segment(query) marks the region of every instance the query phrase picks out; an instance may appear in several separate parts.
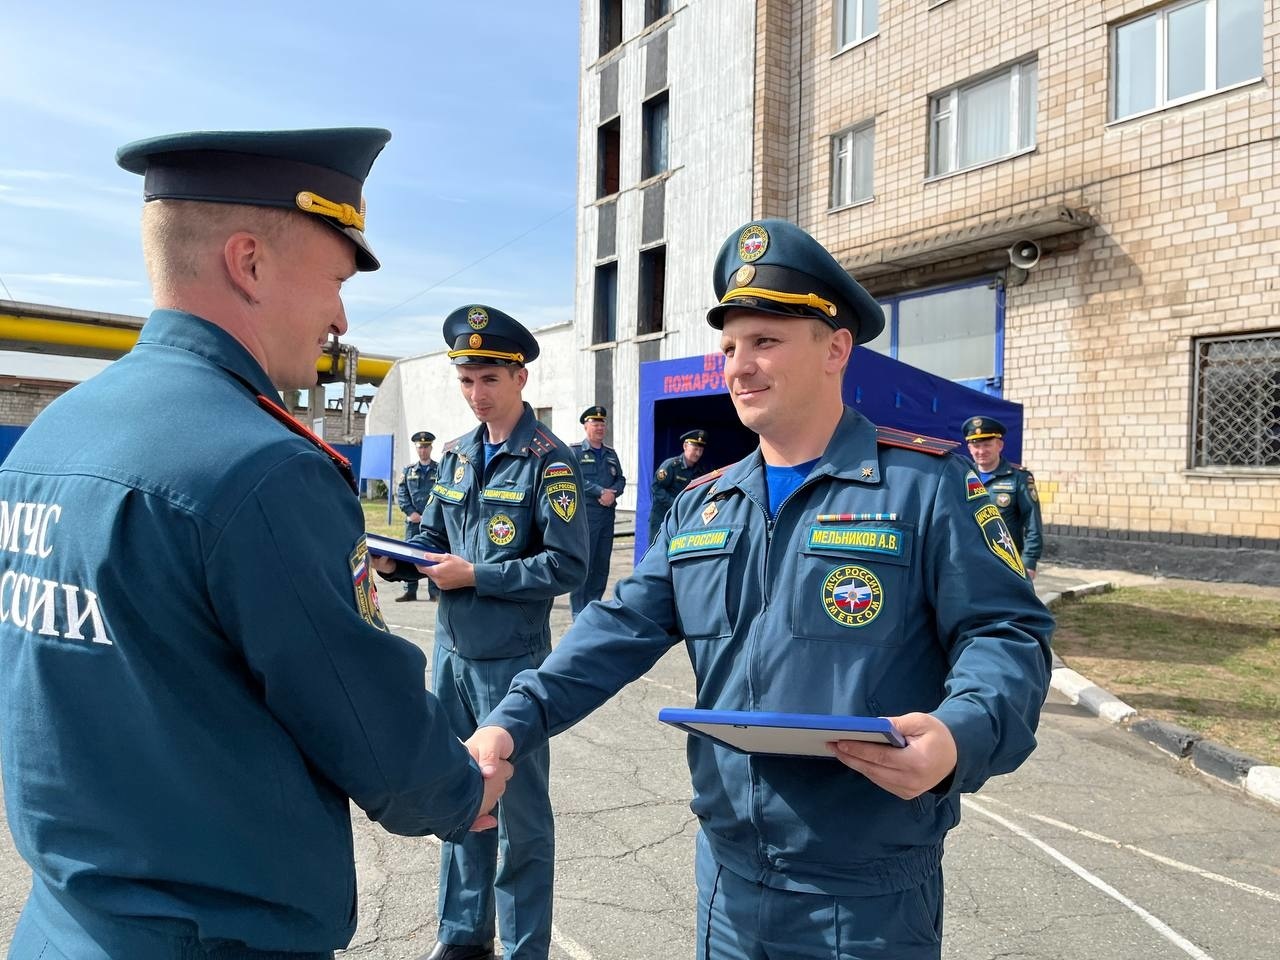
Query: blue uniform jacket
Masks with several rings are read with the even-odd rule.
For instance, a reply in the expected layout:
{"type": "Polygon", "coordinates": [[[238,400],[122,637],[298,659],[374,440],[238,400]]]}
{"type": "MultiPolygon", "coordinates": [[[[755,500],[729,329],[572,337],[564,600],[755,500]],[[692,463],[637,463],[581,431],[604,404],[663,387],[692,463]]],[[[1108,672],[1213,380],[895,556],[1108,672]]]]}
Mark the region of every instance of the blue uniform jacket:
{"type": "MultiPolygon", "coordinates": [[[[501,659],[542,651],[550,646],[549,615],[554,598],[578,587],[586,578],[588,545],[586,516],[581,507],[581,486],[575,459],[567,446],[537,420],[527,402],[521,418],[482,476],[485,424],[450,443],[441,459],[437,482],[422,519],[420,534],[409,541],[435,552],[450,552],[469,560],[475,567],[476,586],[442,591],[436,631],[437,642],[469,659],[501,659]]],[[[413,579],[419,577],[411,565],[402,562],[388,579],[413,579]]]]}
{"type": "MultiPolygon", "coordinates": [[[[275,389],[249,353],[222,330],[192,315],[162,310],[151,315],[133,352],[54,402],[25,433],[0,469],[0,658],[0,727],[7,817],[17,848],[35,873],[36,900],[52,896],[67,910],[98,918],[127,915],[133,925],[245,942],[259,949],[322,951],[347,945],[356,927],[356,892],[348,797],[395,834],[462,835],[475,817],[482,795],[482,778],[424,684],[425,657],[417,647],[386,632],[370,583],[361,508],[347,480],[314,442],[297,435],[261,407],[254,394],[276,399],[275,389]]],[[[97,957],[92,944],[54,940],[66,956],[97,957]]]]}
{"type": "Polygon", "coordinates": [[[892,716],[915,711],[931,712],[949,726],[958,746],[958,765],[950,781],[912,801],[900,800],[834,760],[748,757],[690,736],[687,750],[694,788],[693,806],[718,862],[743,877],[786,889],[844,896],[889,892],[918,884],[938,867],[944,834],[960,819],[959,796],[1018,766],[1034,748],[1039,711],[1048,687],[1052,620],[1026,580],[995,507],[964,461],[879,442],[875,426],[847,408],[825,456],[769,522],[763,464],[759,450],[712,481],[693,485],[679,497],[635,573],[618,584],[613,601],[588,606],[540,669],[518,675],[508,696],[484,722],[509,729],[520,753],[568,727],[651,667],[673,643],[684,640],[697,678],[697,707],[720,709],[892,716]]]}
{"type": "Polygon", "coordinates": [[[618,455],[614,449],[604,444],[599,452],[584,440],[570,445],[576,459],[583,483],[584,502],[590,510],[614,511],[617,505],[606,507],[599,503],[599,498],[606,488],[612,490],[616,496],[621,496],[626,483],[618,455]]]}
{"type": "Polygon", "coordinates": [[[438,465],[434,460],[424,465],[419,460],[403,468],[401,478],[397,486],[397,503],[406,518],[415,512],[421,514],[425,509],[426,504],[437,477],[438,465]]]}

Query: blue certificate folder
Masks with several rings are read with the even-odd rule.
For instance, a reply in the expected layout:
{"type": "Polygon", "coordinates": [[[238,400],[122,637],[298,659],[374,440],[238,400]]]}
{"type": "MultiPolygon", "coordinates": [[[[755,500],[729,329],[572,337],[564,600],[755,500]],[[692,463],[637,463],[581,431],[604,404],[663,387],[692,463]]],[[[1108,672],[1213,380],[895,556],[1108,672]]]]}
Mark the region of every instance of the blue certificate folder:
{"type": "Polygon", "coordinates": [[[384,556],[422,566],[430,566],[437,562],[426,558],[426,551],[422,548],[403,541],[374,534],[366,534],[366,540],[369,553],[378,556],[384,556]]]}
{"type": "Polygon", "coordinates": [[[881,717],[849,716],[670,708],[662,708],[657,719],[695,735],[705,737],[740,753],[806,757],[833,757],[826,743],[841,740],[862,740],[904,747],[906,742],[889,720],[881,717]]]}

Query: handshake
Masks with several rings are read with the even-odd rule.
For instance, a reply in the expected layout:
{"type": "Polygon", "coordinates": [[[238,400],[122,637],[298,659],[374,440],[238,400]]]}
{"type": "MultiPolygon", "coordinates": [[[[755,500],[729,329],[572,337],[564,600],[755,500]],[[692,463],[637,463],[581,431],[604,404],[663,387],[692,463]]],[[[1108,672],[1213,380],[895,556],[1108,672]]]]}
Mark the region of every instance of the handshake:
{"type": "Polygon", "coordinates": [[[491,829],[497,826],[497,819],[492,812],[505,790],[507,782],[515,771],[509,759],[514,751],[514,743],[509,733],[499,726],[480,727],[464,744],[479,767],[484,779],[484,792],[480,810],[470,829],[474,832],[491,829]]]}

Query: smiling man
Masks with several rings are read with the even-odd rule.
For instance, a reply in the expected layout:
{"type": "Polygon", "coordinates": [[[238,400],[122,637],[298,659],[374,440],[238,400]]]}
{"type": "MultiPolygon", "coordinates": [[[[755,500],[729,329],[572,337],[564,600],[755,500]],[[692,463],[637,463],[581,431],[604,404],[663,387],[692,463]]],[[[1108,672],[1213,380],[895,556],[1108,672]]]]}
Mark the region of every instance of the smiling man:
{"type": "Polygon", "coordinates": [[[788,222],[767,219],[746,224],[724,241],[712,274],[719,301],[707,314],[725,358],[724,378],[740,421],[759,435],[759,448],[746,459],[693,483],[677,498],[635,573],[617,585],[613,600],[586,608],[541,668],[521,674],[469,743],[481,757],[517,759],[567,728],[650,668],[674,643],[685,641],[697,680],[697,706],[711,709],[887,716],[906,740],[904,749],[850,740],[832,746],[830,759],[745,756],[694,736],[687,747],[700,832],[696,852],[699,958],[721,960],[808,957],[937,960],[942,950],[942,840],[960,817],[960,795],[1017,766],[1030,754],[1049,675],[1052,619],[1036,598],[1000,518],[966,463],[948,452],[953,444],[875,426],[842,403],[841,385],[855,345],[874,339],[884,325],[882,309],[812,237],[788,222]]]}
{"type": "Polygon", "coordinates": [[[8,955],[11,960],[170,960],[175,957],[317,960],[348,944],[355,930],[357,901],[349,800],[392,833],[452,837],[485,825],[511,767],[493,763],[487,781],[455,737],[442,706],[423,686],[425,659],[416,646],[388,633],[371,582],[363,518],[348,463],[279,407],[277,390],[313,386],[325,339],[347,330],[340,288],[355,272],[379,267],[363,233],[362,183],[390,134],[380,128],[180,134],[129,144],[116,157],[123,168],[144,175],[143,249],[157,304],[131,353],[54,402],[31,426],[0,468],[0,517],[40,534],[29,549],[0,553],[0,581],[30,585],[22,614],[0,618],[0,733],[8,824],[35,877],[8,955]]]}

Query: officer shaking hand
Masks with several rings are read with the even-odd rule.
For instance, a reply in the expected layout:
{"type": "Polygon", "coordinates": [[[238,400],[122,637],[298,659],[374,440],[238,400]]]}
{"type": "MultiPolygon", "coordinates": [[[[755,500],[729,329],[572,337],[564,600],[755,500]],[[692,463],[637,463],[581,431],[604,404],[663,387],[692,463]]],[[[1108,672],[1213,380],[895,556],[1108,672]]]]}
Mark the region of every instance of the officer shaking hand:
{"type": "Polygon", "coordinates": [[[905,748],[843,742],[830,746],[832,758],[748,756],[692,736],[687,748],[699,834],[696,842],[697,956],[701,959],[894,957],[898,960],[936,960],[941,955],[943,838],[961,817],[960,796],[1021,764],[1035,747],[1035,732],[1049,680],[1052,618],[1036,597],[1003,519],[966,462],[950,453],[955,443],[873,425],[842,401],[842,385],[855,345],[873,340],[885,324],[882,308],[817,241],[786,220],[748,222],[725,240],[711,277],[719,302],[707,313],[725,360],[724,378],[739,421],[759,437],[759,447],[744,460],[692,482],[676,498],[634,574],[618,583],[612,600],[587,606],[541,667],[522,673],[469,741],[478,757],[519,761],[648,671],[673,645],[684,640],[697,681],[699,708],[888,717],[907,742],[905,748]]]}

